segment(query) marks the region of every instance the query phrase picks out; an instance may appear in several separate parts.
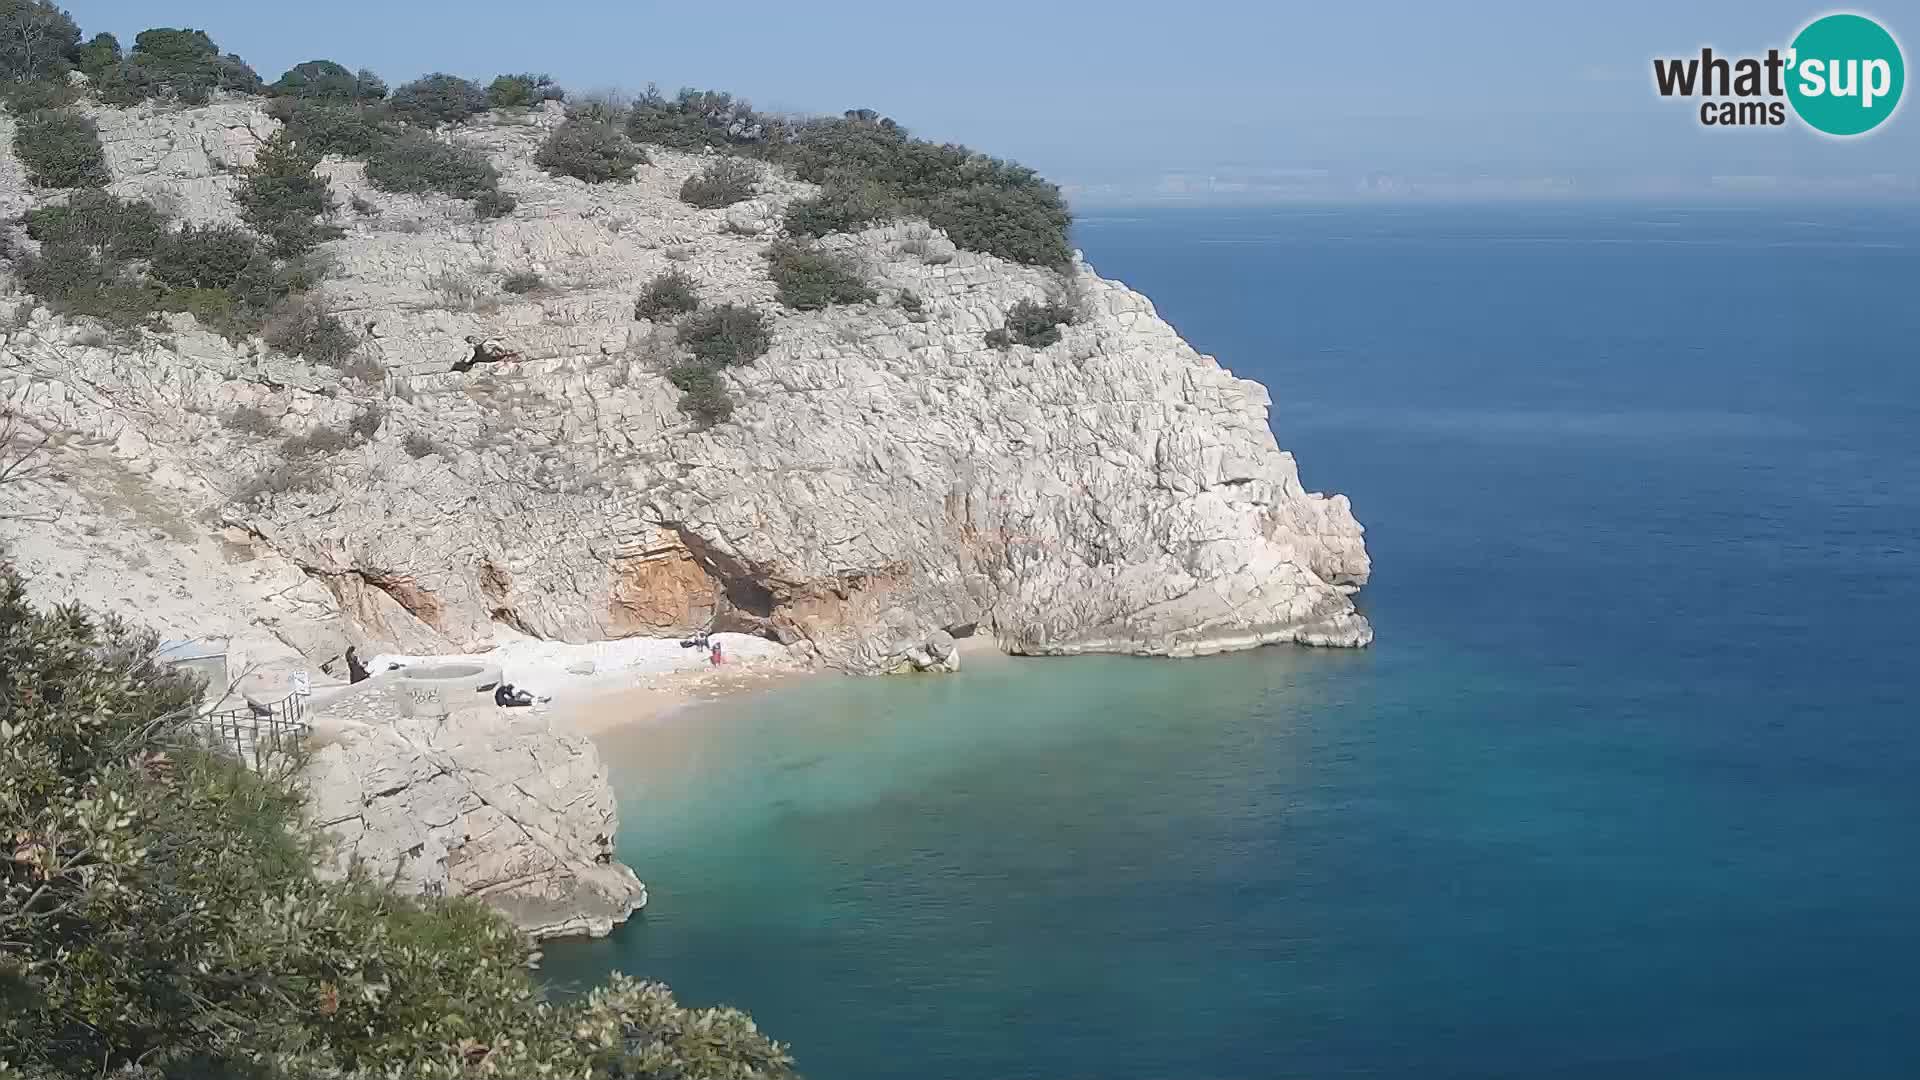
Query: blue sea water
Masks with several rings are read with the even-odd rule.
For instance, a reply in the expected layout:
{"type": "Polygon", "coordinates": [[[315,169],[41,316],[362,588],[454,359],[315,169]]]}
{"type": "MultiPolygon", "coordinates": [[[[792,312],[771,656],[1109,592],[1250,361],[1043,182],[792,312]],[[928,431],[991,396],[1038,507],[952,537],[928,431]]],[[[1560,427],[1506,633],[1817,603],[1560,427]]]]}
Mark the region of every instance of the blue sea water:
{"type": "Polygon", "coordinates": [[[561,986],[617,969],[670,982],[686,1001],[742,1005],[817,1078],[1781,1078],[1920,1077],[1920,313],[1920,213],[1830,206],[1555,206],[1149,211],[1084,220],[1079,240],[1100,272],[1138,287],[1200,348],[1273,389],[1273,426],[1313,489],[1346,491],[1367,528],[1377,576],[1361,597],[1379,642],[1363,653],[1275,649],[1195,661],[990,659],[951,679],[821,680],[683,713],[607,741],[622,808],[621,853],[652,886],[653,906],[607,941],[550,947],[548,973],[561,986]]]}

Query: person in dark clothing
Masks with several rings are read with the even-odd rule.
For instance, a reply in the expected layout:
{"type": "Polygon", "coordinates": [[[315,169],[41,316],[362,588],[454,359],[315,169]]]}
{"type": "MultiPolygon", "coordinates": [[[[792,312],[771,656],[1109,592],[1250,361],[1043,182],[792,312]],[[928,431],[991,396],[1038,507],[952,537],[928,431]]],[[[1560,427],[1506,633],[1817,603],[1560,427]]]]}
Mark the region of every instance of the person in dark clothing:
{"type": "Polygon", "coordinates": [[[530,692],[516,688],[512,684],[503,681],[496,687],[494,696],[496,705],[502,707],[524,707],[533,705],[538,699],[530,692]]]}
{"type": "Polygon", "coordinates": [[[367,680],[370,675],[364,664],[357,655],[355,647],[349,646],[345,653],[345,659],[349,671],[350,683],[356,683],[367,680]]]}

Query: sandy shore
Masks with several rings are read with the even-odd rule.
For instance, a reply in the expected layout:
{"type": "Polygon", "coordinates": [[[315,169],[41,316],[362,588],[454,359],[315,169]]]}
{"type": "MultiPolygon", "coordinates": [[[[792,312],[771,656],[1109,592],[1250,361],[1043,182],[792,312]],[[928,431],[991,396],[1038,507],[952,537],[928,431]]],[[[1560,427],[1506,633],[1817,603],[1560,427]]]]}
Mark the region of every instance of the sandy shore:
{"type": "Polygon", "coordinates": [[[635,638],[579,644],[510,637],[483,654],[423,656],[384,654],[368,658],[368,668],[378,677],[397,665],[437,664],[467,660],[499,666],[505,681],[549,700],[536,708],[551,713],[558,723],[587,734],[646,720],[695,700],[760,689],[811,672],[782,645],[751,635],[724,633],[711,636],[721,645],[724,662],[715,668],[704,649],[682,647],[679,638],[635,638]]]}

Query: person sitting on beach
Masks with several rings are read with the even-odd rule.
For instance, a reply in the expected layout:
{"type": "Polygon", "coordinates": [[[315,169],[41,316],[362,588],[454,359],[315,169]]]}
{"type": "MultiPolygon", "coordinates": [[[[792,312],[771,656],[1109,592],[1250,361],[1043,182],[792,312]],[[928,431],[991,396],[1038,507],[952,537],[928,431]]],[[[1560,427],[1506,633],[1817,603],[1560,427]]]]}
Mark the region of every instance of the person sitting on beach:
{"type": "Polygon", "coordinates": [[[716,640],[711,643],[710,662],[712,666],[719,666],[724,663],[724,659],[722,647],[720,642],[716,640]]]}
{"type": "Polygon", "coordinates": [[[496,687],[494,696],[496,705],[500,707],[524,707],[533,705],[536,699],[532,693],[515,687],[511,684],[503,681],[496,687]]]}

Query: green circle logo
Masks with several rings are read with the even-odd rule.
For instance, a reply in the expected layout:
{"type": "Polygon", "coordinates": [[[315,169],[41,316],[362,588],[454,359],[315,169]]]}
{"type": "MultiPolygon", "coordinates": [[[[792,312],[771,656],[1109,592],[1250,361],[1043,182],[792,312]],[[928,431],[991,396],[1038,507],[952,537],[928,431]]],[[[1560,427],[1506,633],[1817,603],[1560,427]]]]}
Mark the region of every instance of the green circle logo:
{"type": "Polygon", "coordinates": [[[1851,13],[1823,16],[1802,29],[1793,42],[1788,95],[1796,114],[1811,127],[1830,135],[1851,136],[1866,133],[1885,121],[1896,109],[1904,86],[1904,63],[1893,36],[1871,19],[1851,13]]]}

